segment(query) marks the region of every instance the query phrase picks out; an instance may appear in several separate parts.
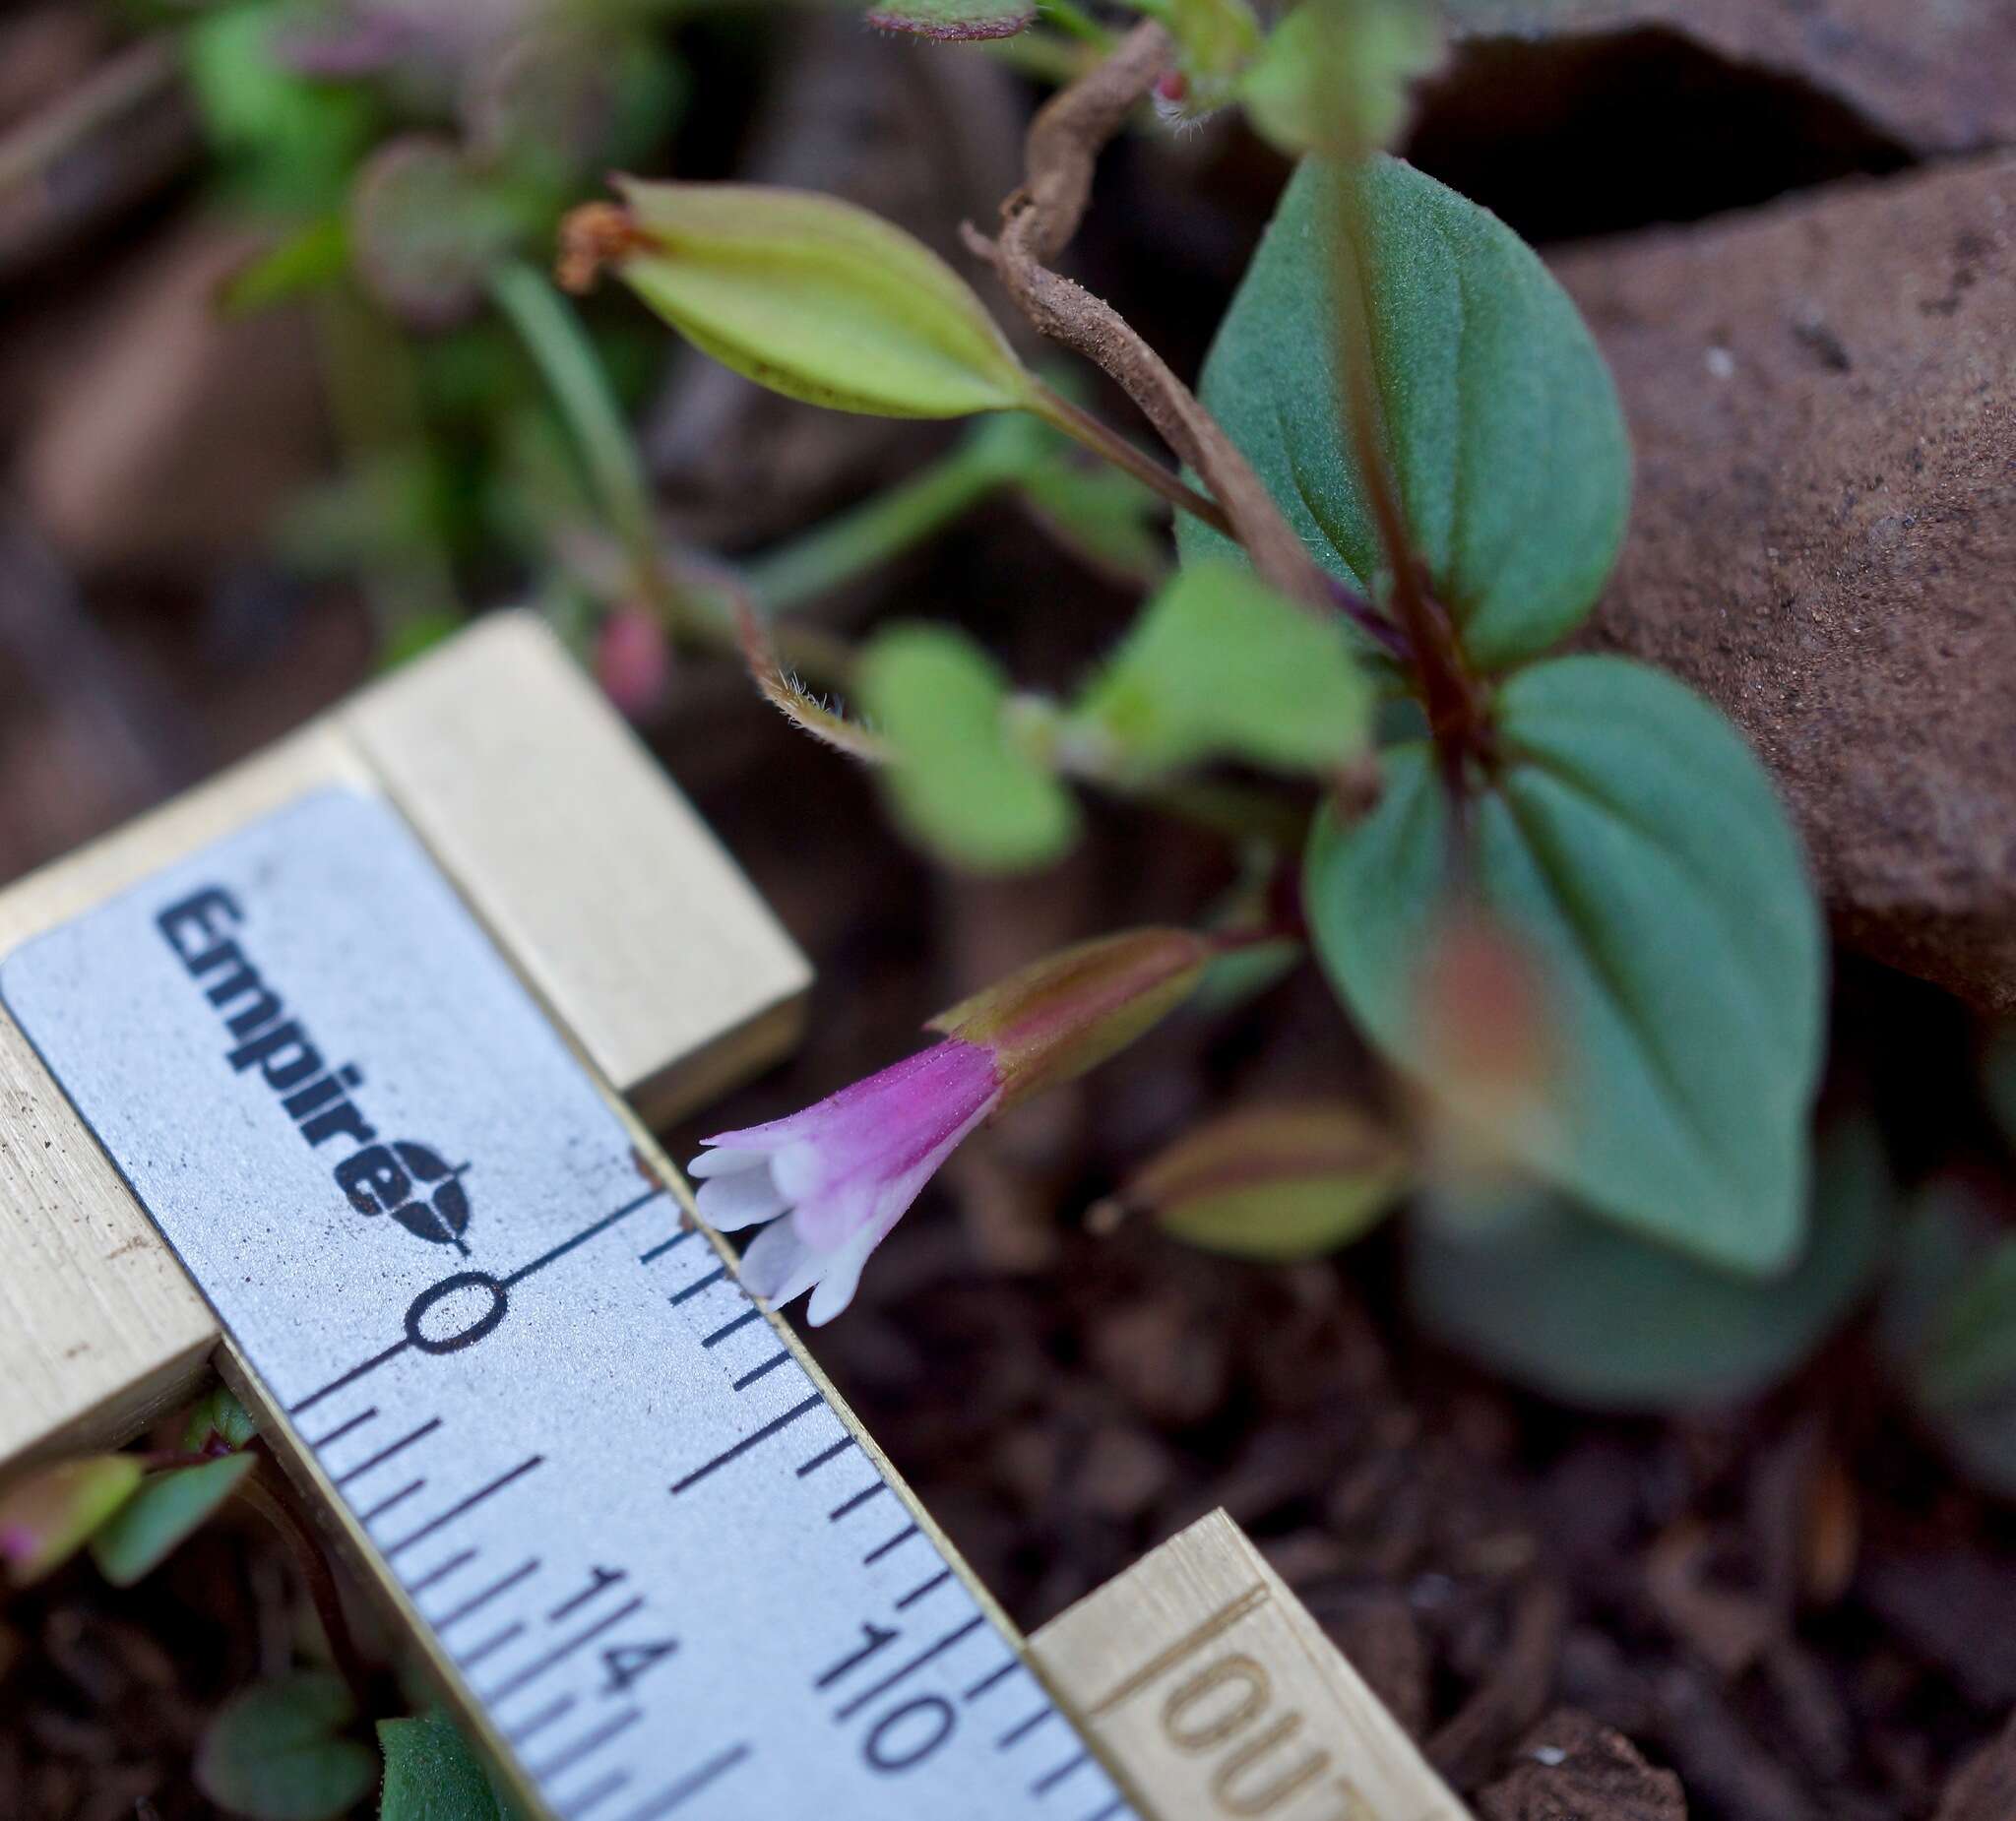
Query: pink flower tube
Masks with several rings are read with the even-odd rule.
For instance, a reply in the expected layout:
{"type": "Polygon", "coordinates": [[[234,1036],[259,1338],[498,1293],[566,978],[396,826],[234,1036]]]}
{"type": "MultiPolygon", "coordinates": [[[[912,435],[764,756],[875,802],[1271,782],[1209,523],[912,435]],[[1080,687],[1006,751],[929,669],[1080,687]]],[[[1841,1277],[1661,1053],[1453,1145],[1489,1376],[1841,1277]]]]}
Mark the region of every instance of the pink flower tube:
{"type": "Polygon", "coordinates": [[[865,1262],[954,1149],[1000,1103],[1005,1089],[990,1048],[950,1038],[876,1073],[787,1118],[713,1136],[688,1169],[700,1182],[696,1204],[706,1221],[724,1231],[769,1223],[744,1253],[740,1274],[749,1290],[781,1305],[812,1289],[808,1320],[816,1327],[839,1313],[851,1299],[865,1262]]]}

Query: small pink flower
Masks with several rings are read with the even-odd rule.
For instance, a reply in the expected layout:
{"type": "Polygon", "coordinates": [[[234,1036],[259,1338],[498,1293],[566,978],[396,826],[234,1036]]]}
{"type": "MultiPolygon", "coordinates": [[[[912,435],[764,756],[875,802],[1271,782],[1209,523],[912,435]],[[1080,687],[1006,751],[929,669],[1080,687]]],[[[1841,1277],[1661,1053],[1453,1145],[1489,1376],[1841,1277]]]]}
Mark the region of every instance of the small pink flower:
{"type": "Polygon", "coordinates": [[[671,654],[663,629],[652,615],[636,606],[619,606],[604,618],[597,639],[594,659],[595,675],[611,702],[629,721],[648,721],[662,709],[673,673],[671,654]]]}
{"type": "Polygon", "coordinates": [[[787,1118],[714,1136],[689,1167],[700,1182],[696,1206],[713,1226],[725,1231],[770,1222],[742,1256],[741,1276],[748,1289],[782,1306],[810,1289],[809,1321],[820,1326],[849,1305],[866,1261],[953,1150],[1000,1104],[1006,1088],[992,1047],[949,1037],[787,1118]]]}

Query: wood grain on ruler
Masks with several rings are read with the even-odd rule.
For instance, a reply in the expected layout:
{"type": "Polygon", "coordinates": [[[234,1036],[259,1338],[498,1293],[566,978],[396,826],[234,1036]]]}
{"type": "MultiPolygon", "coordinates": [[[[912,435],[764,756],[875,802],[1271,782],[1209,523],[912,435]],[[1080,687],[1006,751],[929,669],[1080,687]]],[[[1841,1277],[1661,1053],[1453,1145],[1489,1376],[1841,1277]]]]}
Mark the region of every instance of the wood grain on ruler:
{"type": "Polygon", "coordinates": [[[1431,1770],[1400,1727],[1233,1522],[1221,1511],[1198,1522],[1046,1624],[1029,1640],[1030,1655],[1065,1707],[1156,1816],[1180,1821],[1469,1821],[1468,1812],[1431,1770]]]}
{"type": "MultiPolygon", "coordinates": [[[[0,955],[255,818],[322,785],[379,789],[397,802],[547,1008],[605,1077],[655,1118],[667,1118],[789,1047],[810,969],[713,838],[536,617],[496,615],[306,729],[142,820],[0,892],[0,955]]],[[[18,1029],[0,1013],[0,1471],[18,1459],[121,1439],[188,1391],[217,1341],[215,1319],[18,1029]]]]}

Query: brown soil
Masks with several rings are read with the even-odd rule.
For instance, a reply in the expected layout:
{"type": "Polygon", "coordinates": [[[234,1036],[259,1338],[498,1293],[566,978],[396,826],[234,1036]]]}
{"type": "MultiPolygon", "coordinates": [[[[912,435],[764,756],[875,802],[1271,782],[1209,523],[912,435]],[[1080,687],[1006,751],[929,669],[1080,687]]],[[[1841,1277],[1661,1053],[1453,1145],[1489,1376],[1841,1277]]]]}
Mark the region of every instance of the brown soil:
{"type": "MultiPolygon", "coordinates": [[[[1202,1109],[1260,1095],[1363,1086],[1369,1074],[1335,1009],[1303,974],[1228,1018],[1176,1020],[1120,1066],[1023,1110],[967,1152],[879,1256],[855,1308],[815,1342],[846,1393],[1019,1621],[1034,1625],[1214,1504],[1241,1520],[1485,1821],[1674,1820],[1866,1821],[2003,1821],[2016,1811],[2016,1522],[1961,1483],[1911,1431],[1853,1333],[1768,1399],[1676,1421],[1590,1419],[1510,1391],[1425,1346],[1403,1318],[1390,1243],[1292,1269],[1224,1264],[1134,1225],[1095,1239],[1079,1214],[1202,1109]]],[[[2008,687],[2009,166],[1980,163],[1794,199],[1769,215],[1573,251],[1562,263],[1617,362],[1640,440],[1640,516],[1605,629],[1718,692],[1777,764],[1810,833],[1845,934],[1897,962],[2008,1004],[2010,745],[1994,743],[1992,684],[2008,687]]],[[[1219,853],[1138,817],[1096,806],[1085,849],[1055,874],[1023,886],[950,883],[899,846],[854,768],[792,737],[731,672],[695,663],[655,735],[663,756],[820,967],[812,1036],[800,1057],[707,1122],[771,1117],[897,1056],[956,994],[1059,942],[1135,920],[1196,917],[1227,881],[1219,853]]],[[[0,516],[0,874],[25,870],[295,722],[364,673],[369,646],[355,601],[285,580],[252,532],[56,557],[49,522],[0,516]]],[[[290,1569],[250,1521],[214,1528],[128,1595],[76,1568],[0,1613],[0,1821],[190,1821],[209,1814],[187,1776],[194,1739],[226,1692],[297,1649],[306,1617],[290,1569]]],[[[847,30],[818,43],[858,80],[807,71],[759,140],[761,172],[881,200],[949,245],[959,213],[989,220],[1024,95],[1003,81],[847,30]],[[976,123],[973,168],[949,169],[946,121],[976,123]]],[[[1210,139],[1110,155],[1072,265],[1190,373],[1280,178],[1250,146],[1210,139]]],[[[785,408],[678,362],[645,426],[681,521],[726,548],[753,547],[919,458],[934,437],[785,408]]],[[[1019,677],[1063,682],[1125,625],[1132,601],[1082,575],[999,507],[836,608],[949,612],[978,630],[1019,677]]],[[[1970,1022],[1942,992],[1851,960],[1837,991],[1835,1085],[1876,1104],[1907,1173],[1988,1156],[1969,1079],[1970,1022]]],[[[73,339],[107,277],[182,228],[110,203],[83,240],[37,242],[38,278],[0,317],[0,452],[13,493],[48,466],[46,350],[100,372],[154,315],[107,312],[73,339]]],[[[1778,189],[1951,150],[1921,122],[1955,107],[1932,74],[1880,73],[1917,101],[1878,111],[1868,87],[1837,86],[1875,125],[1816,170],[1774,164],[1778,189]]],[[[1650,156],[1652,208],[1615,227],[1760,201],[1650,156]]],[[[115,534],[121,476],[177,473],[114,443],[95,485],[66,477],[62,494],[115,534]]],[[[1420,145],[1489,138],[1491,94],[1455,85],[1434,102],[1420,145]]],[[[274,465],[316,438],[312,413],[260,430],[274,465]]],[[[1533,210],[1544,165],[1505,160],[1503,203],[1533,210]]],[[[1733,81],[1726,47],[1687,81],[1733,81]]]]}

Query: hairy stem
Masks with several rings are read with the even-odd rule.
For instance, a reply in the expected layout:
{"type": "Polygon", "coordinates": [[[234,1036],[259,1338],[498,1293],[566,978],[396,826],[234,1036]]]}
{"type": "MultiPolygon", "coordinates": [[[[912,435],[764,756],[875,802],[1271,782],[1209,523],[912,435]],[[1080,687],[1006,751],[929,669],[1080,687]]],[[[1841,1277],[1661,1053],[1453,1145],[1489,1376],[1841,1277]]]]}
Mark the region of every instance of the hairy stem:
{"type": "Polygon", "coordinates": [[[1109,59],[1053,97],[1037,115],[1026,138],[1026,184],[1003,203],[1001,233],[991,241],[968,224],[963,231],[970,248],[990,264],[1019,309],[1040,331],[1092,360],[1125,389],[1174,453],[1200,475],[1263,580],[1315,610],[1331,610],[1321,572],[1236,446],[1171,370],[1111,306],[1049,268],[1076,231],[1088,202],[1096,157],[1171,64],[1171,40],[1163,26],[1150,21],[1132,30],[1109,59]]]}

